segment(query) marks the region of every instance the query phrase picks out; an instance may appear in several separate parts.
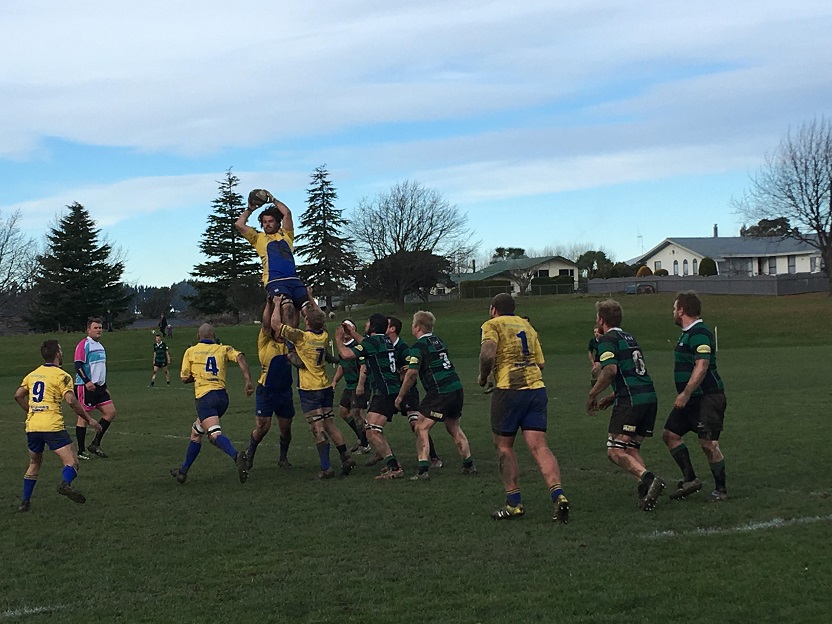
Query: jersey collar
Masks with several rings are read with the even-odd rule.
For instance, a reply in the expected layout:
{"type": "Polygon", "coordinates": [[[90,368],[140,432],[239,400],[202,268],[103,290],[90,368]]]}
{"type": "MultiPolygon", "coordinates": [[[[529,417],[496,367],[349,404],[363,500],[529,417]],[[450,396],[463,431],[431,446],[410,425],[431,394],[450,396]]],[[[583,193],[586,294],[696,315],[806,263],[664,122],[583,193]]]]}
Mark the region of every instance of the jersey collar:
{"type": "Polygon", "coordinates": [[[683,332],[685,332],[689,331],[692,327],[699,323],[703,322],[701,318],[694,321],[686,327],[681,328],[683,332]]]}

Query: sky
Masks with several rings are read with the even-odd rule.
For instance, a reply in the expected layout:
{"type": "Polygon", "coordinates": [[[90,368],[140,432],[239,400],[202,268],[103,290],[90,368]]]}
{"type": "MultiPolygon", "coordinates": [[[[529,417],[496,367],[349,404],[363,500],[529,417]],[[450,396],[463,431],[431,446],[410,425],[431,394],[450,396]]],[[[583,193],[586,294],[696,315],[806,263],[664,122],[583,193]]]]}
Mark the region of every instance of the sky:
{"type": "Polygon", "coordinates": [[[22,230],[39,242],[72,202],[84,204],[102,232],[126,256],[125,282],[162,287],[189,278],[193,266],[203,260],[197,247],[220,182],[229,168],[240,178],[239,192],[265,187],[301,216],[312,171],[325,164],[346,218],[362,199],[371,199],[398,182],[411,179],[436,190],[466,215],[483,252],[502,245],[540,251],[581,245],[604,250],[615,260],[629,260],[672,236],[711,236],[716,223],[722,236],[736,235],[744,220],[731,206],[787,132],[816,117],[829,116],[832,105],[832,3],[822,0],[705,2],[557,0],[383,2],[375,0],[296,2],[276,0],[117,3],[95,0],[2,0],[0,8],[0,218],[20,210],[22,230]]]}

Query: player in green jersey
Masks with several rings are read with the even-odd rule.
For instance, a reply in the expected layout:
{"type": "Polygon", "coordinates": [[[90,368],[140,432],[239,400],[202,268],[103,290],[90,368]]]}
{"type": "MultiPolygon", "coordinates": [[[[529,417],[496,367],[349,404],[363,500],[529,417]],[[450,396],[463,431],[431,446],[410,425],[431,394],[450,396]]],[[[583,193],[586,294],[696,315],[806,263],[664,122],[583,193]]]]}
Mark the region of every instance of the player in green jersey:
{"type": "MultiPolygon", "coordinates": [[[[331,384],[333,392],[342,378],[346,384],[339,401],[339,412],[341,416],[356,435],[357,443],[349,450],[353,453],[367,454],[372,451],[366,436],[366,430],[365,415],[367,407],[367,395],[363,392],[357,396],[355,391],[360,377],[360,365],[358,360],[348,360],[340,358],[331,384]]],[[[352,347],[355,343],[351,336],[344,335],[344,344],[348,347],[352,347]]],[[[355,328],[354,321],[347,319],[342,322],[355,328]]]]}
{"type": "Polygon", "coordinates": [[[431,312],[419,311],[413,315],[412,332],[416,341],[409,350],[407,371],[395,403],[400,408],[417,379],[421,378],[426,393],[420,404],[415,429],[417,440],[418,472],[411,480],[428,480],[431,464],[429,431],[438,422],[443,422],[454,441],[463,461],[462,474],[473,475],[477,473],[471,454],[467,437],[459,425],[464,399],[462,384],[448,355],[446,346],[433,332],[435,317],[431,312]]]}
{"type": "Polygon", "coordinates": [[[336,331],[336,341],[341,357],[348,360],[364,358],[364,365],[373,387],[373,395],[368,408],[366,432],[368,439],[378,454],[385,459],[386,469],[375,479],[400,479],[405,475],[384,434],[384,427],[391,421],[396,410],[395,399],[399,392],[401,384],[397,369],[394,347],[386,333],[388,325],[387,317],[381,314],[374,314],[370,317],[368,327],[369,335],[365,337],[357,333],[354,328],[342,323],[336,331]],[[351,347],[344,346],[344,336],[346,332],[357,343],[351,347]]]}
{"type": "Polygon", "coordinates": [[[701,301],[693,291],[678,292],[674,302],[673,315],[675,324],[683,329],[675,348],[674,378],[678,394],[664,428],[663,439],[682,472],[683,476],[676,491],[670,494],[670,499],[681,499],[701,489],[703,485],[696,475],[683,436],[689,432],[697,432],[699,444],[707,458],[715,481],[715,488],[708,498],[708,502],[721,502],[728,499],[724,457],[719,445],[719,438],[722,430],[727,403],[722,380],[717,370],[715,336],[701,319],[701,301]]]}
{"type": "Polygon", "coordinates": [[[591,378],[590,385],[593,386],[597,380],[601,370],[600,363],[598,357],[598,348],[599,340],[603,333],[596,325],[593,329],[593,336],[589,341],[587,347],[587,353],[591,368],[591,378]]]}
{"type": "Polygon", "coordinates": [[[153,373],[151,378],[150,387],[154,386],[157,373],[159,369],[164,369],[167,385],[170,385],[170,377],[168,368],[170,363],[170,356],[168,347],[160,334],[155,334],[155,340],[153,348],[154,352],[153,369],[153,373]]]}
{"type": "Polygon", "coordinates": [[[602,368],[598,379],[589,392],[587,399],[587,412],[593,417],[598,410],[614,405],[608,427],[607,454],[612,462],[638,479],[638,506],[645,511],[652,510],[665,486],[664,481],[646,468],[645,463],[640,453],[640,447],[645,437],[652,437],[657,411],[657,398],[652,380],[647,371],[642,350],[635,338],[620,328],[623,315],[620,304],[612,299],[596,302],[596,327],[602,334],[598,343],[598,360],[602,368]],[[614,392],[599,400],[598,396],[611,384],[614,392]]]}

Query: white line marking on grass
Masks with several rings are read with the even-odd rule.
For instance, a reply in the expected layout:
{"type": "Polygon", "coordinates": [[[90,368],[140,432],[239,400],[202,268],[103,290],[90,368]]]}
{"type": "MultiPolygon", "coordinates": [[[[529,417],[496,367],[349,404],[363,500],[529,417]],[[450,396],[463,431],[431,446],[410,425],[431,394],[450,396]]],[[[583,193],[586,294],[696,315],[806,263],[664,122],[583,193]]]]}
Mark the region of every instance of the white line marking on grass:
{"type": "Polygon", "coordinates": [[[54,606],[32,607],[26,607],[19,609],[5,611],[0,613],[0,619],[13,618],[51,612],[66,608],[68,605],[56,605],[54,606]]]}
{"type": "Polygon", "coordinates": [[[690,536],[706,536],[750,532],[765,529],[770,529],[832,521],[832,514],[825,516],[813,516],[788,519],[776,518],[766,521],[754,522],[733,527],[718,528],[698,528],[693,530],[676,532],[672,530],[660,531],[640,536],[645,539],[659,539],[690,536]]]}

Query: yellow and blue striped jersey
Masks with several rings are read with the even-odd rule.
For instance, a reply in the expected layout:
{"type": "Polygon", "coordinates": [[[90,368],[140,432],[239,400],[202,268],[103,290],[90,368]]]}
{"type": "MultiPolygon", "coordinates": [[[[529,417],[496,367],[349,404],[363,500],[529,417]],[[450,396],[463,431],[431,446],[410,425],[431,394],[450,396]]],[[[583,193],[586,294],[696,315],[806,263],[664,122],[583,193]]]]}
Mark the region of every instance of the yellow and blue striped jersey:
{"type": "Polygon", "coordinates": [[[73,381],[72,376],[58,366],[45,363],[25,377],[20,385],[29,392],[29,410],[27,415],[25,428],[27,432],[49,432],[65,430],[65,425],[61,405],[67,392],[73,392],[73,381]]]}
{"type": "Polygon", "coordinates": [[[506,315],[493,318],[482,325],[482,341],[491,340],[497,344],[494,371],[496,386],[501,389],[521,390],[543,388],[544,384],[539,366],[545,363],[537,332],[525,319],[514,315],[506,315]]]}
{"type": "Polygon", "coordinates": [[[228,362],[234,362],[241,353],[228,345],[223,345],[208,341],[201,341],[195,345],[188,348],[183,356],[181,371],[181,377],[185,378],[191,375],[194,377],[194,387],[195,397],[199,398],[213,390],[222,390],[226,388],[226,371],[228,362]]]}
{"type": "Polygon", "coordinates": [[[327,374],[325,356],[329,341],[328,331],[323,330],[319,333],[297,329],[283,324],[281,330],[281,336],[293,343],[300,358],[306,367],[298,371],[298,388],[307,391],[321,390],[330,386],[330,381],[327,374]]]}

